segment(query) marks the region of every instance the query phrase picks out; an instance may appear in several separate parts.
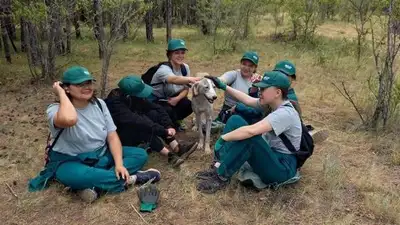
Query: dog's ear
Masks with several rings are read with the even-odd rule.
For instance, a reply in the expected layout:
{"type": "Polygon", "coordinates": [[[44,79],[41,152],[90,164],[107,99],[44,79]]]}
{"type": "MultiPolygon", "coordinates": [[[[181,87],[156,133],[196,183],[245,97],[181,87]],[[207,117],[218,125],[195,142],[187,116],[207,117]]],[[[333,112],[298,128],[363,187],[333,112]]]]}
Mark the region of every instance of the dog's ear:
{"type": "Polygon", "coordinates": [[[195,83],[192,87],[193,96],[197,96],[199,93],[197,92],[199,92],[198,88],[199,90],[199,83],[195,83]]]}

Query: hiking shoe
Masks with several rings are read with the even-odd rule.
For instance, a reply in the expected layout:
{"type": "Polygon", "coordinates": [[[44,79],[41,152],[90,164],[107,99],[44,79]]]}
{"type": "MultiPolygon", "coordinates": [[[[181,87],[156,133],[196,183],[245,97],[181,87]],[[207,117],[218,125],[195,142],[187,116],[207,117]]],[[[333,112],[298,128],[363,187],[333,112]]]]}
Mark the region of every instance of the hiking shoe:
{"type": "Polygon", "coordinates": [[[320,131],[312,132],[311,131],[311,135],[313,139],[315,144],[320,143],[324,141],[329,137],[329,133],[328,130],[318,130],[320,131]]]}
{"type": "Polygon", "coordinates": [[[198,142],[191,142],[184,144],[180,143],[177,148],[178,148],[177,155],[182,158],[185,159],[189,157],[197,148],[198,144],[198,142]]]}
{"type": "Polygon", "coordinates": [[[158,182],[161,178],[161,173],[157,170],[152,168],[145,171],[139,171],[135,174],[136,176],[136,180],[132,183],[139,184],[143,184],[154,178],[155,179],[151,182],[154,183],[158,182]]]}
{"type": "Polygon", "coordinates": [[[85,189],[77,191],[78,195],[83,201],[87,203],[91,203],[95,201],[98,197],[98,195],[96,191],[88,188],[89,189],[85,189]]]}
{"type": "Polygon", "coordinates": [[[210,194],[212,194],[218,191],[219,190],[224,189],[229,183],[229,179],[224,180],[223,178],[218,175],[216,171],[215,171],[213,175],[208,179],[201,181],[197,186],[197,190],[203,193],[210,194]]]}
{"type": "Polygon", "coordinates": [[[168,156],[168,163],[172,165],[172,167],[176,168],[180,166],[183,162],[184,164],[184,160],[177,155],[171,152],[170,153],[168,156]]]}
{"type": "Polygon", "coordinates": [[[209,168],[209,169],[197,172],[196,174],[195,172],[195,178],[197,179],[204,180],[208,179],[213,176],[217,173],[217,168],[213,166],[209,168]]]}
{"type": "Polygon", "coordinates": [[[182,132],[188,129],[186,125],[183,121],[184,120],[180,120],[176,122],[178,126],[176,127],[176,131],[178,132],[182,132]]]}

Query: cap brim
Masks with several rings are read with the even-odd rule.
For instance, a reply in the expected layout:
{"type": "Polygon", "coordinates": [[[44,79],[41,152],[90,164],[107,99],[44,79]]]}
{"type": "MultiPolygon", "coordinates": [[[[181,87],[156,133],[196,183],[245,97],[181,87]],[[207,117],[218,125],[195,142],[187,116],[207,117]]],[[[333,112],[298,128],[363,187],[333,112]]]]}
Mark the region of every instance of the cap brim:
{"type": "Polygon", "coordinates": [[[153,92],[153,88],[150,86],[146,84],[145,85],[145,86],[143,90],[135,96],[141,98],[145,98],[149,97],[152,93],[153,92]]]}
{"type": "Polygon", "coordinates": [[[171,49],[168,51],[172,51],[183,50],[187,51],[189,50],[185,47],[181,46],[173,49],[171,49]]]}
{"type": "Polygon", "coordinates": [[[257,64],[254,60],[254,59],[248,57],[244,57],[240,60],[247,60],[251,62],[255,65],[257,65],[257,64]]]}
{"type": "Polygon", "coordinates": [[[78,84],[88,81],[96,81],[96,79],[92,77],[91,78],[85,77],[80,79],[79,79],[72,82],[68,82],[71,84],[78,84]]]}
{"type": "Polygon", "coordinates": [[[262,88],[266,88],[271,87],[271,85],[263,83],[264,82],[256,82],[258,83],[254,83],[253,86],[255,87],[262,88]]]}

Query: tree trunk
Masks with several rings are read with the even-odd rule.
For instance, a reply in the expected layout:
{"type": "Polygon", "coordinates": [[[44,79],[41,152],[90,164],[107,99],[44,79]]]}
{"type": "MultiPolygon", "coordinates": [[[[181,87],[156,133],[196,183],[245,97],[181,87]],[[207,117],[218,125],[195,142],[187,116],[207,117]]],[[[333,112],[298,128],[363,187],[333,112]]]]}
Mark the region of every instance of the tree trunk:
{"type": "Polygon", "coordinates": [[[3,45],[4,49],[5,57],[8,63],[12,63],[11,59],[10,48],[8,42],[8,37],[9,39],[7,32],[6,26],[6,22],[4,18],[5,17],[0,17],[1,27],[1,31],[2,35],[1,36],[3,41],[3,45]]]}
{"type": "Polygon", "coordinates": [[[67,11],[66,20],[66,25],[65,29],[66,33],[66,52],[67,54],[71,53],[71,38],[72,30],[71,26],[74,15],[75,1],[73,0],[69,0],[71,1],[66,1],[66,7],[67,11]]]}
{"type": "Polygon", "coordinates": [[[46,79],[50,78],[51,79],[55,77],[55,61],[58,49],[57,48],[57,41],[59,41],[58,36],[57,38],[58,32],[59,25],[60,25],[57,20],[58,20],[58,16],[56,14],[60,11],[58,6],[56,6],[57,4],[56,0],[47,0],[47,10],[49,17],[47,27],[48,27],[47,36],[48,41],[47,42],[47,56],[46,58],[43,54],[42,59],[42,78],[46,79]]]}
{"type": "Polygon", "coordinates": [[[102,70],[101,89],[100,94],[102,98],[105,98],[106,96],[106,92],[108,84],[108,70],[110,62],[112,50],[107,48],[105,48],[104,51],[104,53],[102,61],[102,70]]]}
{"type": "Polygon", "coordinates": [[[130,23],[126,22],[122,24],[120,32],[122,32],[123,41],[126,41],[128,39],[129,33],[129,24],[130,23]]]}
{"type": "Polygon", "coordinates": [[[172,21],[172,0],[166,0],[166,35],[167,43],[171,38],[172,21]]]}
{"type": "MultiPolygon", "coordinates": [[[[146,34],[146,38],[147,42],[151,42],[152,43],[154,42],[153,27],[153,11],[154,7],[152,6],[147,12],[145,16],[145,20],[146,34]]],[[[146,3],[149,3],[151,1],[147,0],[146,1],[146,3]]]]}
{"type": "Polygon", "coordinates": [[[94,18],[94,33],[96,38],[98,42],[99,50],[99,58],[102,59],[104,55],[105,38],[105,34],[103,21],[102,17],[103,13],[102,12],[102,8],[101,1],[99,0],[93,0],[94,18]]]}
{"type": "Polygon", "coordinates": [[[25,33],[26,27],[25,29],[26,23],[24,17],[21,17],[20,20],[20,32],[21,46],[21,50],[22,52],[26,52],[27,42],[26,43],[25,33]]]}
{"type": "Polygon", "coordinates": [[[76,39],[81,39],[81,34],[79,20],[79,13],[75,11],[74,10],[73,20],[73,24],[75,29],[76,39]]]}

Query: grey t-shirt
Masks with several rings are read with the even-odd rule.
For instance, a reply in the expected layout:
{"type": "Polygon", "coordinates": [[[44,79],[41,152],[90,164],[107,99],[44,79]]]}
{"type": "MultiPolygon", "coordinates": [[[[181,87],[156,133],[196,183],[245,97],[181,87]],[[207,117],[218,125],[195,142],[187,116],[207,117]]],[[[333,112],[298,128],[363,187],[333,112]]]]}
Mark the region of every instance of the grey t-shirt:
{"type": "MultiPolygon", "coordinates": [[[[104,101],[98,98],[102,106],[103,112],[96,103],[90,103],[87,107],[80,109],[76,109],[78,117],[77,123],[73,126],[65,129],[61,135],[53,148],[54,151],[73,156],[83,153],[95,151],[105,147],[107,136],[109,132],[116,131],[116,127],[113,121],[109,111],[104,101]]],[[[48,106],[47,111],[48,121],[51,133],[52,142],[60,130],[54,126],[54,118],[59,108],[59,103],[55,103],[48,106]]]]}
{"type": "MultiPolygon", "coordinates": [[[[221,76],[219,78],[224,80],[225,82],[226,80],[227,85],[235,89],[247,94],[249,93],[249,88],[252,87],[252,82],[249,80],[243,78],[240,72],[240,70],[232,70],[234,71],[229,71],[225,73],[221,76]]],[[[225,92],[225,98],[224,105],[231,107],[235,106],[237,102],[236,98],[230,95],[225,92]]]]}
{"type": "Polygon", "coordinates": [[[262,135],[265,140],[269,143],[270,147],[276,151],[287,154],[291,154],[292,153],[288,150],[279,136],[282,132],[285,134],[297,151],[300,149],[300,146],[302,131],[301,121],[298,112],[294,109],[290,101],[283,101],[285,102],[263,119],[266,120],[271,124],[273,130],[262,135]],[[284,106],[286,105],[290,105],[292,106],[284,106]]]}
{"type": "MultiPolygon", "coordinates": [[[[185,89],[185,85],[168,84],[167,81],[168,76],[174,75],[179,76],[183,76],[181,70],[176,71],[172,69],[168,66],[166,65],[161,65],[154,75],[152,79],[151,84],[163,83],[152,87],[154,88],[153,89],[153,94],[159,98],[166,98],[171,97],[179,93],[184,89],[185,89]]],[[[190,76],[190,70],[188,64],[183,64],[186,68],[187,74],[186,76],[190,76]]]]}

